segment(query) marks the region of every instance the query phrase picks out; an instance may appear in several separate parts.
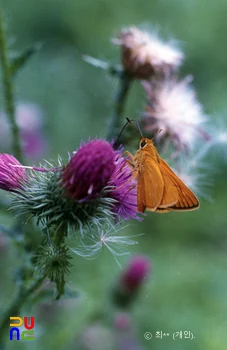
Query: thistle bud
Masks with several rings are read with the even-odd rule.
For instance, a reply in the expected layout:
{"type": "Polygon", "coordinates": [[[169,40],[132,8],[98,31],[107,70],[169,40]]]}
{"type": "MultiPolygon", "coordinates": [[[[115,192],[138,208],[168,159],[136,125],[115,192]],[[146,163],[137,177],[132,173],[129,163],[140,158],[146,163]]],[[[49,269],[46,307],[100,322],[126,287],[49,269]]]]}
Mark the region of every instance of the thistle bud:
{"type": "Polygon", "coordinates": [[[147,258],[143,256],[137,256],[132,258],[125,270],[123,272],[114,291],[114,301],[118,306],[123,307],[128,307],[131,303],[140,288],[146,279],[150,270],[150,264],[147,258]]]}

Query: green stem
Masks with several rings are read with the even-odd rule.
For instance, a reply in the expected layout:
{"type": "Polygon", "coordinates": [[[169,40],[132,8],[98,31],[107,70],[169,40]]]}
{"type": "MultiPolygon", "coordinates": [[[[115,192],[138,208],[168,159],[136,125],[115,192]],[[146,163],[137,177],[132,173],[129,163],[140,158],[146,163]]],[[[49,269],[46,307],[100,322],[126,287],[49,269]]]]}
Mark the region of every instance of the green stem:
{"type": "Polygon", "coordinates": [[[61,225],[56,231],[55,234],[54,242],[57,247],[60,247],[64,241],[64,240],[67,235],[67,229],[66,225],[62,224],[61,225]]]}
{"type": "Polygon", "coordinates": [[[15,156],[18,160],[22,162],[22,153],[20,139],[20,134],[19,129],[16,122],[15,115],[14,93],[13,88],[11,72],[10,66],[10,62],[7,55],[7,49],[6,38],[3,21],[3,14],[0,8],[0,59],[2,71],[3,87],[4,92],[4,96],[5,110],[7,115],[11,130],[13,138],[13,142],[12,146],[13,152],[15,156]]]}
{"type": "Polygon", "coordinates": [[[121,119],[122,119],[126,101],[131,84],[133,80],[133,78],[126,73],[128,72],[123,72],[121,76],[120,77],[120,81],[119,90],[115,98],[115,102],[114,111],[111,118],[109,125],[107,137],[108,140],[111,141],[114,139],[116,139],[120,131],[121,125],[122,127],[121,119]]]}
{"type": "Polygon", "coordinates": [[[32,285],[28,288],[24,288],[22,284],[19,291],[16,297],[11,304],[7,309],[1,318],[2,318],[1,322],[0,323],[0,349],[3,342],[4,337],[4,333],[7,328],[9,328],[10,321],[10,317],[13,316],[17,316],[20,314],[20,310],[23,305],[27,300],[27,298],[31,296],[41,285],[45,278],[46,277],[42,277],[35,280],[32,285]]]}

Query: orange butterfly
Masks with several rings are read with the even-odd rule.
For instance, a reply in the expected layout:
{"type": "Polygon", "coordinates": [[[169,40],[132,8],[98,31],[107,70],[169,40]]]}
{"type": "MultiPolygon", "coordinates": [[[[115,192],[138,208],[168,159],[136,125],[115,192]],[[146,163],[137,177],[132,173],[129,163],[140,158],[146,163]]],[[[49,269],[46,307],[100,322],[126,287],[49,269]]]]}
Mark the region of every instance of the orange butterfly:
{"type": "MultiPolygon", "coordinates": [[[[154,145],[153,141],[148,138],[142,137],[139,147],[134,157],[130,152],[125,152],[129,157],[128,163],[132,167],[134,174],[138,181],[137,188],[137,199],[138,211],[143,213],[146,209],[153,212],[158,212],[162,213],[174,210],[175,211],[187,211],[199,208],[199,202],[195,195],[180,179],[171,169],[168,165],[159,155],[154,145]]],[[[127,118],[128,123],[132,124],[130,120],[127,118]]]]}

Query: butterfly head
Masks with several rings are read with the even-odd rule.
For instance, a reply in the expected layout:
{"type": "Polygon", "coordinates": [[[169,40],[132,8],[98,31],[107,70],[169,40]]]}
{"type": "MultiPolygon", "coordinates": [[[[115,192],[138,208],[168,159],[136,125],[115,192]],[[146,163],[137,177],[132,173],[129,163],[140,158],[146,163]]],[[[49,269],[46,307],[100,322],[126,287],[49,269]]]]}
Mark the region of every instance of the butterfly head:
{"type": "Polygon", "coordinates": [[[139,145],[140,149],[144,149],[148,146],[152,146],[151,145],[153,146],[153,141],[147,138],[143,137],[142,137],[140,141],[140,144],[139,145]]]}

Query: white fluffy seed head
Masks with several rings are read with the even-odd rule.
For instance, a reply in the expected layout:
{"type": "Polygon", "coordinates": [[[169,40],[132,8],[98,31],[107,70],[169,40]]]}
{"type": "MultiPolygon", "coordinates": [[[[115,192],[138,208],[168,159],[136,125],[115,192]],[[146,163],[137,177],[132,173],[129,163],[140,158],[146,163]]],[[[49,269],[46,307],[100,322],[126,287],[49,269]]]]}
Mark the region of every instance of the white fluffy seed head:
{"type": "Polygon", "coordinates": [[[203,108],[197,99],[195,92],[190,84],[191,80],[191,77],[186,77],[183,81],[178,81],[172,78],[150,83],[144,81],[143,85],[147,94],[147,99],[148,103],[145,109],[144,117],[143,121],[144,129],[148,132],[154,133],[161,129],[163,130],[157,137],[158,140],[165,139],[169,139],[179,149],[191,149],[195,140],[203,135],[203,126],[207,119],[203,111],[203,108]]]}
{"type": "Polygon", "coordinates": [[[114,44],[122,46],[122,62],[126,70],[140,79],[148,79],[153,73],[166,75],[177,70],[181,64],[184,58],[184,56],[180,49],[176,47],[173,41],[166,42],[166,43],[160,40],[156,32],[151,33],[141,30],[134,26],[122,29],[118,37],[112,40],[114,44]]]}
{"type": "Polygon", "coordinates": [[[130,246],[138,243],[129,236],[123,236],[119,233],[127,226],[113,225],[110,220],[105,220],[105,222],[101,223],[100,229],[95,228],[94,230],[89,231],[82,237],[76,237],[76,248],[72,248],[72,251],[83,258],[92,259],[96,258],[101,252],[103,248],[107,248],[113,256],[120,267],[118,259],[121,256],[128,255],[129,253],[127,249],[130,246]]]}

